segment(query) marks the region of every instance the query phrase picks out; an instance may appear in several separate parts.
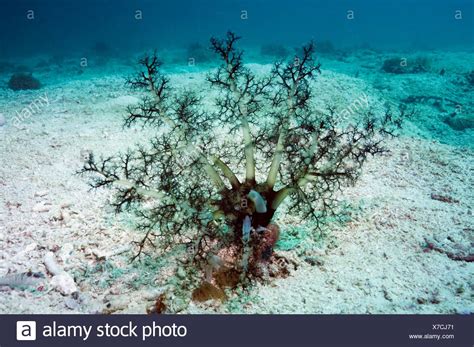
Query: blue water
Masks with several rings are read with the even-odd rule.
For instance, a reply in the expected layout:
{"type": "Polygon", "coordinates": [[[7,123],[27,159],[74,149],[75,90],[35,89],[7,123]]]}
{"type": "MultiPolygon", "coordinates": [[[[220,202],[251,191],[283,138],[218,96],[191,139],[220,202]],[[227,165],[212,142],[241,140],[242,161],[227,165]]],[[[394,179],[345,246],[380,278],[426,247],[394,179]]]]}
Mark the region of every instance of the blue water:
{"type": "Polygon", "coordinates": [[[32,72],[45,87],[62,84],[77,79],[101,78],[110,74],[125,77],[136,64],[138,56],[151,49],[157,49],[166,73],[197,72],[215,67],[214,55],[208,49],[210,36],[221,37],[230,29],[242,37],[238,47],[245,49],[245,63],[271,63],[276,59],[272,48],[281,49],[288,55],[296,47],[312,39],[316,41],[318,58],[322,58],[323,70],[329,70],[363,80],[378,91],[380,97],[393,104],[403,103],[407,97],[417,101],[408,104],[418,109],[419,114],[413,121],[423,137],[434,138],[446,143],[473,146],[474,142],[470,137],[474,126],[472,97],[474,72],[474,0],[401,0],[393,1],[371,0],[178,0],[174,1],[154,0],[0,0],[0,88],[6,88],[12,73],[24,71],[32,72]],[[384,62],[390,58],[427,61],[421,72],[399,75],[383,71],[384,62]],[[198,50],[189,50],[196,42],[200,45],[198,50]],[[191,66],[188,62],[191,56],[197,63],[191,66]],[[80,64],[87,58],[87,68],[80,64]],[[270,55],[263,52],[269,45],[270,55]]]}
{"type": "Polygon", "coordinates": [[[371,0],[275,0],[179,0],[175,1],[149,0],[130,1],[118,0],[2,0],[0,18],[0,58],[13,57],[42,53],[69,53],[80,52],[91,47],[97,42],[105,42],[110,46],[124,52],[137,51],[150,48],[179,47],[195,41],[206,42],[211,35],[217,35],[229,29],[234,30],[244,37],[243,44],[256,45],[266,42],[277,42],[289,45],[298,44],[309,39],[329,40],[337,47],[364,46],[381,49],[423,48],[428,49],[473,49],[473,0],[401,0],[393,1],[371,0]]]}

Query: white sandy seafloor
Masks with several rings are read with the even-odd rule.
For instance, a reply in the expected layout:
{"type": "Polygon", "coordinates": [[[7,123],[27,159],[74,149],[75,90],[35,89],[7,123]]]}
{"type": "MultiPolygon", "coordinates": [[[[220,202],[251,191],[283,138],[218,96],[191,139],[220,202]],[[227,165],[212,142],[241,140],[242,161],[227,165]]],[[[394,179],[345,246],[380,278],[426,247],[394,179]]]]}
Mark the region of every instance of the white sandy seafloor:
{"type": "MultiPolygon", "coordinates": [[[[92,151],[96,156],[113,154],[151,135],[153,131],[121,128],[126,105],[137,101],[138,95],[129,91],[123,82],[130,69],[115,62],[106,69],[92,67],[79,76],[76,68],[54,66],[34,73],[45,84],[41,90],[14,92],[6,88],[0,89],[0,110],[6,122],[0,128],[0,283],[7,276],[31,271],[44,273],[43,285],[24,288],[0,286],[0,313],[143,313],[157,297],[169,276],[173,276],[173,261],[153,252],[142,263],[129,261],[134,251],[130,243],[141,236],[125,218],[114,215],[107,203],[110,191],[89,192],[87,180],[75,174],[81,167],[84,151],[92,151]],[[80,294],[64,295],[54,288],[52,275],[44,268],[45,255],[51,251],[64,271],[72,277],[80,294]],[[18,123],[14,116],[42,96],[49,101],[36,108],[31,116],[18,123]]],[[[418,111],[415,117],[407,122],[402,136],[387,143],[392,152],[370,160],[359,182],[345,191],[344,197],[356,210],[347,224],[335,225],[317,247],[306,247],[302,244],[289,251],[278,251],[299,264],[289,277],[254,286],[239,295],[231,294],[228,301],[184,304],[176,310],[185,313],[239,312],[252,313],[473,313],[474,263],[452,260],[445,253],[425,248],[427,241],[444,251],[466,256],[473,253],[474,210],[474,177],[473,128],[457,132],[441,121],[451,111],[447,105],[443,111],[429,103],[414,104],[418,111]],[[432,199],[432,194],[452,198],[451,203],[432,199]]],[[[428,52],[432,64],[428,72],[420,74],[392,75],[379,70],[387,54],[361,51],[342,58],[327,57],[322,59],[323,69],[315,84],[314,93],[322,105],[330,101],[342,110],[358,98],[366,96],[371,108],[380,112],[386,102],[395,104],[411,95],[432,95],[457,100],[467,117],[473,117],[473,90],[463,82],[463,74],[473,69],[473,53],[452,53],[428,52]],[[444,67],[445,75],[438,74],[444,67]]],[[[205,74],[188,70],[172,76],[173,84],[193,88],[203,82],[205,74]]],[[[279,222],[283,232],[292,225],[303,225],[302,220],[280,215],[279,222]]],[[[1,85],[6,85],[10,74],[0,74],[1,85]]],[[[250,68],[268,70],[268,66],[252,64],[250,68]]]]}

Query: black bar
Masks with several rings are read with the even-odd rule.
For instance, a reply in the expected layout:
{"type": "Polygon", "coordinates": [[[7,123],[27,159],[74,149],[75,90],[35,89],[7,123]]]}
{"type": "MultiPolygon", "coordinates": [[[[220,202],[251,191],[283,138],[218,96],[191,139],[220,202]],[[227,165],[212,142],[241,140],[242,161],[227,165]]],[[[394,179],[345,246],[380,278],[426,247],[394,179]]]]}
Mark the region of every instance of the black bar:
{"type": "MultiPolygon", "coordinates": [[[[169,315],[119,315],[115,316],[93,315],[0,315],[0,347],[23,346],[65,346],[69,347],[78,346],[157,346],[283,346],[293,347],[302,346],[394,346],[465,347],[473,345],[473,322],[472,315],[281,315],[274,316],[228,315],[201,315],[191,316],[169,315]],[[44,337],[45,326],[52,326],[55,321],[57,326],[91,326],[89,337],[84,341],[86,333],[82,330],[82,336],[70,337],[44,337]],[[17,341],[17,321],[36,321],[37,339],[33,341],[17,341]],[[98,337],[96,332],[101,331],[106,334],[105,326],[108,322],[110,326],[127,326],[123,333],[128,334],[128,324],[135,325],[136,337],[98,337]],[[171,325],[176,324],[174,331],[175,337],[148,337],[143,342],[143,326],[151,327],[153,323],[162,328],[161,334],[173,333],[171,325]],[[184,333],[183,327],[178,331],[179,326],[186,326],[186,335],[182,337],[177,336],[184,333]],[[428,338],[427,334],[434,336],[440,334],[440,340],[428,338]],[[410,335],[420,335],[425,338],[410,339],[410,335]]],[[[146,333],[151,332],[150,328],[145,328],[146,333]]],[[[159,334],[160,330],[156,328],[154,333],[159,334]]],[[[76,331],[79,336],[79,328],[76,331]]]]}

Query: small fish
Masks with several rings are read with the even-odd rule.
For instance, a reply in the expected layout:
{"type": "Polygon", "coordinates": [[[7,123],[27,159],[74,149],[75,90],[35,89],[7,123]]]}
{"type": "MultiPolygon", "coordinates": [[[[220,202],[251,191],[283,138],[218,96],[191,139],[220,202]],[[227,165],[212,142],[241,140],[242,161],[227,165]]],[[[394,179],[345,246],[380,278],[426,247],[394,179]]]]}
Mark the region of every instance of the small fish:
{"type": "Polygon", "coordinates": [[[242,229],[242,238],[245,245],[249,242],[251,227],[251,220],[249,216],[247,214],[244,219],[242,229]]]}

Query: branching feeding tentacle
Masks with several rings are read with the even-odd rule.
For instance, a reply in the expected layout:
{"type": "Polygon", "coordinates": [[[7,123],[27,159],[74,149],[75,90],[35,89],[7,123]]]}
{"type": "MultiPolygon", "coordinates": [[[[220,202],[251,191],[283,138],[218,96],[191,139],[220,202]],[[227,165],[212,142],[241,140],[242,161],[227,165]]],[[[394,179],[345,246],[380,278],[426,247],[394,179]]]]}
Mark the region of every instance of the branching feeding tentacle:
{"type": "Polygon", "coordinates": [[[411,115],[403,108],[398,117],[389,109],[380,117],[369,111],[348,125],[339,120],[333,106],[322,112],[313,109],[312,83],[321,71],[315,56],[315,44],[310,42],[291,60],[276,62],[268,77],[256,76],[243,62],[243,53],[236,46],[240,38],[230,31],[223,39],[211,38],[211,48],[221,59],[221,65],[206,77],[210,85],[219,91],[212,110],[206,102],[204,93],[183,89],[170,89],[169,79],[160,72],[161,63],[155,53],[140,60],[141,70],[129,81],[130,87],[148,92],[139,104],[129,107],[124,126],[139,124],[158,130],[147,145],[138,145],[120,155],[96,160],[91,156],[80,173],[92,175],[91,188],[109,187],[115,192],[111,203],[117,212],[127,210],[134,213],[143,236],[137,243],[137,259],[149,245],[170,252],[177,244],[193,247],[189,258],[208,270],[205,278],[212,282],[212,272],[217,263],[228,264],[229,270],[238,273],[238,277],[259,276],[260,266],[271,259],[280,229],[271,222],[276,210],[286,205],[289,212],[313,219],[318,227],[327,215],[337,215],[339,193],[343,188],[356,182],[368,157],[386,152],[385,139],[396,134],[404,119],[411,115]],[[223,137],[221,131],[230,132],[223,137]]]}
{"type": "Polygon", "coordinates": [[[255,116],[262,106],[263,98],[266,88],[271,84],[271,79],[266,79],[258,80],[248,69],[243,66],[242,59],[242,51],[236,49],[235,44],[240,38],[230,31],[224,39],[211,38],[211,47],[221,58],[223,62],[214,74],[208,75],[208,81],[214,86],[221,88],[224,92],[224,96],[217,100],[217,104],[220,109],[232,119],[238,120],[242,132],[245,158],[246,158],[246,182],[251,184],[255,182],[255,146],[252,136],[250,125],[251,118],[255,116]]]}

